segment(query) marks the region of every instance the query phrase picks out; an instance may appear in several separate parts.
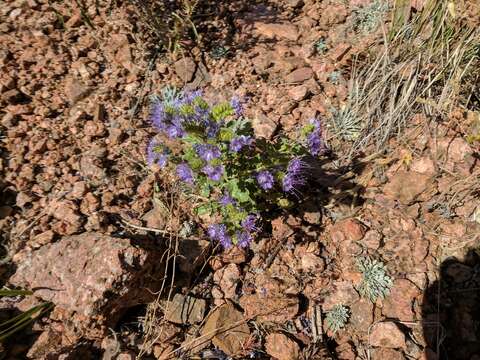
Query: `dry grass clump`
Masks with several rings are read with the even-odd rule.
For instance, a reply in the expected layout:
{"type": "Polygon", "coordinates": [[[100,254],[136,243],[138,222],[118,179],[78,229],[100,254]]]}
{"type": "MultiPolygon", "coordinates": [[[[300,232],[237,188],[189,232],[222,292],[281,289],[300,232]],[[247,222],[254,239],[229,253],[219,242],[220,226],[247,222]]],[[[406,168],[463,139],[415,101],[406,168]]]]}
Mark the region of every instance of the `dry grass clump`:
{"type": "Polygon", "coordinates": [[[182,49],[185,43],[192,39],[198,38],[197,30],[192,19],[197,7],[199,0],[175,0],[171,1],[155,0],[130,0],[137,10],[140,17],[152,32],[163,49],[172,52],[176,52],[182,49]]]}
{"type": "Polygon", "coordinates": [[[468,26],[462,17],[458,16],[450,1],[444,0],[429,0],[421,12],[415,15],[410,21],[406,21],[405,8],[400,6],[394,8],[393,22],[390,34],[384,36],[384,45],[375,58],[365,64],[356,64],[351,78],[349,98],[345,107],[333,115],[333,134],[353,142],[348,155],[352,156],[373,144],[377,151],[383,149],[392,136],[399,136],[414,114],[423,113],[429,117],[440,119],[446,117],[452,109],[460,107],[467,109],[472,106],[472,93],[478,91],[477,82],[479,74],[474,72],[479,66],[480,45],[480,29],[468,26]],[[397,11],[402,11],[402,16],[398,15],[397,11]]]}

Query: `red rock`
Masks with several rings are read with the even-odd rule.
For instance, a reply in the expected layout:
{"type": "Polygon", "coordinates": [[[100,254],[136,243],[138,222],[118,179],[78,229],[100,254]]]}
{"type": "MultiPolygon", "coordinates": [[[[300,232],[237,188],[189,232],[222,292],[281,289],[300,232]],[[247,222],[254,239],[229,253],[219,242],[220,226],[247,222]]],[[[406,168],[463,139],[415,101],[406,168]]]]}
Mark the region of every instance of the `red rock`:
{"type": "Polygon", "coordinates": [[[201,322],[204,318],[206,306],[206,301],[202,299],[198,299],[190,296],[186,296],[176,293],[171,302],[170,300],[165,306],[165,319],[171,322],[179,324],[192,324],[201,322]]]}
{"type": "Polygon", "coordinates": [[[203,339],[211,339],[213,344],[228,355],[234,355],[240,353],[244,348],[246,343],[250,337],[250,330],[243,318],[242,314],[230,303],[228,303],[216,308],[209,314],[201,332],[203,339]]]}
{"type": "Polygon", "coordinates": [[[186,83],[191,81],[192,80],[195,73],[196,68],[196,64],[194,60],[192,58],[188,57],[183,57],[185,58],[180,59],[173,64],[173,66],[175,73],[179,76],[182,81],[186,83]]]}
{"type": "Polygon", "coordinates": [[[331,238],[335,243],[339,243],[345,241],[358,241],[362,239],[365,235],[367,229],[364,225],[357,220],[352,218],[342,220],[334,224],[334,225],[330,230],[331,238]]]}
{"type": "Polygon", "coordinates": [[[66,96],[70,103],[75,103],[85,97],[89,92],[90,91],[88,87],[82,82],[81,81],[71,77],[67,77],[65,81],[65,86],[64,91],[66,96]]]}
{"type": "Polygon", "coordinates": [[[289,338],[285,335],[281,333],[270,333],[266,338],[265,347],[267,354],[278,360],[293,360],[300,359],[300,349],[298,344],[294,341],[289,338]]]}
{"type": "Polygon", "coordinates": [[[252,126],[257,137],[262,137],[268,139],[272,137],[276,130],[279,125],[274,121],[259,111],[252,121],[252,126]]]}
{"type": "Polygon", "coordinates": [[[371,301],[365,299],[361,299],[356,302],[350,306],[351,315],[349,320],[349,324],[360,333],[365,334],[368,332],[368,329],[374,320],[374,306],[371,301]]]}
{"type": "Polygon", "coordinates": [[[296,83],[305,81],[311,79],[313,76],[313,72],[311,68],[309,67],[305,67],[292,71],[284,80],[288,83],[296,83]]]}
{"type": "Polygon", "coordinates": [[[341,43],[337,45],[329,52],[329,57],[333,60],[338,62],[342,60],[348,54],[351,49],[351,45],[350,45],[346,43],[341,43]]]}
{"type": "Polygon", "coordinates": [[[341,304],[348,306],[354,303],[360,299],[359,295],[353,286],[353,284],[348,281],[338,280],[334,282],[334,288],[329,295],[325,297],[323,304],[323,308],[327,311],[331,309],[336,305],[341,304]]]}
{"type": "Polygon", "coordinates": [[[372,351],[372,355],[371,359],[374,360],[404,360],[406,359],[402,352],[393,349],[385,348],[380,348],[372,351]]]}
{"type": "Polygon", "coordinates": [[[254,317],[260,322],[274,322],[283,324],[287,320],[292,319],[297,315],[299,308],[299,301],[297,297],[286,297],[262,296],[258,294],[252,295],[245,295],[240,298],[240,306],[245,310],[245,317],[249,318],[254,317]],[[264,306],[268,303],[268,307],[264,306]]]}
{"type": "Polygon", "coordinates": [[[382,322],[374,325],[371,331],[369,340],[369,344],[374,347],[391,348],[395,348],[406,349],[405,334],[400,330],[396,324],[392,322],[382,322]]]}
{"type": "Polygon", "coordinates": [[[412,283],[408,280],[402,279],[396,279],[388,297],[384,301],[382,311],[385,316],[403,321],[415,321],[415,313],[413,309],[413,302],[421,293],[419,289],[412,283]]]}
{"type": "Polygon", "coordinates": [[[132,245],[128,239],[114,238],[105,235],[94,233],[85,233],[80,235],[65,237],[55,243],[46,245],[35,251],[26,253],[26,259],[17,264],[17,271],[10,279],[11,284],[24,288],[35,289],[35,296],[45,300],[53,302],[56,306],[83,316],[88,317],[105,314],[110,324],[115,323],[117,315],[120,315],[122,309],[153,300],[156,296],[152,293],[156,287],[153,277],[158,278],[158,272],[162,265],[158,263],[159,253],[145,250],[132,245]]]}
{"type": "Polygon", "coordinates": [[[290,97],[291,98],[296,101],[300,101],[304,99],[307,95],[308,94],[308,90],[307,86],[303,85],[299,85],[301,86],[297,86],[289,90],[288,93],[290,97]]]}
{"type": "Polygon", "coordinates": [[[231,299],[236,296],[236,290],[240,277],[240,271],[237,265],[232,263],[216,271],[213,278],[215,283],[221,288],[224,298],[231,299]]]}
{"type": "Polygon", "coordinates": [[[432,176],[436,174],[436,169],[434,161],[431,158],[427,157],[423,157],[413,161],[410,168],[411,170],[419,173],[428,175],[432,176]]]}
{"type": "Polygon", "coordinates": [[[384,192],[387,197],[396,200],[405,205],[409,205],[417,201],[422,193],[426,192],[432,183],[432,179],[430,175],[422,174],[412,171],[409,172],[405,171],[398,171],[384,187],[384,192]]]}
{"type": "Polygon", "coordinates": [[[272,38],[276,37],[283,38],[289,40],[295,41],[298,39],[299,35],[297,27],[295,25],[288,23],[273,23],[255,22],[254,26],[257,33],[268,38],[272,38]]]}

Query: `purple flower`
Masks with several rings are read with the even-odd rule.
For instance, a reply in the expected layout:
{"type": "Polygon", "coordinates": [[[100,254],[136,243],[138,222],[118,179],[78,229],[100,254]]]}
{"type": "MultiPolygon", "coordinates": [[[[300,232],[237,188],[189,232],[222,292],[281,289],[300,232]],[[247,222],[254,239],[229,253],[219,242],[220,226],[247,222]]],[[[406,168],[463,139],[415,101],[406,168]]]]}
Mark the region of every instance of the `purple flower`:
{"type": "Polygon", "coordinates": [[[167,127],[166,132],[168,136],[169,137],[173,139],[174,138],[179,138],[184,136],[185,134],[184,128],[179,125],[171,125],[167,127]]]}
{"type": "Polygon", "coordinates": [[[231,151],[235,152],[239,152],[244,146],[249,146],[252,144],[253,140],[251,136],[239,135],[241,136],[236,137],[231,140],[230,145],[229,147],[231,151]]]}
{"type": "Polygon", "coordinates": [[[176,172],[179,179],[187,183],[192,184],[193,184],[194,180],[193,173],[191,169],[188,164],[184,163],[182,163],[177,165],[176,172]]]}
{"type": "Polygon", "coordinates": [[[224,171],[224,167],[221,165],[213,166],[209,164],[202,168],[202,170],[209,178],[210,179],[214,181],[218,181],[220,180],[222,176],[224,171]]]}
{"type": "Polygon", "coordinates": [[[153,105],[150,120],[152,124],[156,129],[160,131],[164,131],[166,129],[167,125],[165,122],[165,116],[166,116],[164,107],[162,103],[158,102],[157,102],[153,105]]]}
{"type": "Polygon", "coordinates": [[[227,193],[226,193],[219,199],[219,203],[223,206],[226,206],[231,204],[234,205],[235,205],[236,201],[227,193]]]}
{"type": "Polygon", "coordinates": [[[158,143],[155,139],[151,139],[147,147],[147,163],[150,165],[156,164],[160,166],[161,168],[165,167],[168,159],[168,155],[160,148],[160,143],[158,143]]]}
{"type": "Polygon", "coordinates": [[[198,155],[204,160],[208,162],[212,160],[221,156],[221,152],[219,148],[217,146],[209,144],[201,144],[195,146],[195,149],[198,155]]]}
{"type": "Polygon", "coordinates": [[[237,233],[236,231],[237,245],[241,248],[245,248],[249,247],[251,242],[253,239],[252,235],[250,233],[242,231],[243,232],[238,231],[237,233]]]}
{"type": "Polygon", "coordinates": [[[210,121],[211,120],[207,121],[205,125],[206,133],[208,138],[214,138],[217,136],[220,129],[220,128],[223,124],[222,122],[218,122],[210,121]]]}
{"type": "Polygon", "coordinates": [[[257,231],[258,229],[256,225],[257,217],[257,216],[251,214],[247,216],[241,223],[242,226],[245,231],[250,232],[257,231]]]}
{"type": "Polygon", "coordinates": [[[287,168],[287,172],[295,174],[299,174],[304,173],[307,168],[309,167],[307,163],[303,161],[301,157],[294,157],[288,164],[287,168]]]}
{"type": "Polygon", "coordinates": [[[232,246],[232,242],[227,230],[226,226],[223,224],[214,224],[209,226],[207,232],[209,236],[212,241],[219,241],[223,248],[227,249],[231,247],[232,246]]]}
{"type": "Polygon", "coordinates": [[[323,138],[323,134],[321,126],[320,121],[316,119],[309,120],[314,127],[313,131],[307,136],[307,143],[310,150],[311,155],[315,156],[319,155],[325,151],[326,147],[323,138]]]}
{"type": "Polygon", "coordinates": [[[259,185],[263,190],[267,190],[272,188],[274,184],[274,180],[273,176],[269,171],[265,170],[260,172],[256,175],[256,179],[259,185]]]}
{"type": "Polygon", "coordinates": [[[235,115],[238,117],[242,115],[243,115],[243,108],[242,104],[239,99],[237,96],[233,97],[230,103],[235,112],[235,115]]]}
{"type": "Polygon", "coordinates": [[[197,98],[202,96],[202,90],[197,90],[188,92],[185,94],[183,99],[185,103],[191,103],[197,98]]]}
{"type": "Polygon", "coordinates": [[[287,167],[287,171],[282,181],[282,187],[285,192],[291,192],[296,190],[301,186],[305,185],[305,179],[304,172],[308,166],[300,157],[296,157],[290,161],[287,167]]]}

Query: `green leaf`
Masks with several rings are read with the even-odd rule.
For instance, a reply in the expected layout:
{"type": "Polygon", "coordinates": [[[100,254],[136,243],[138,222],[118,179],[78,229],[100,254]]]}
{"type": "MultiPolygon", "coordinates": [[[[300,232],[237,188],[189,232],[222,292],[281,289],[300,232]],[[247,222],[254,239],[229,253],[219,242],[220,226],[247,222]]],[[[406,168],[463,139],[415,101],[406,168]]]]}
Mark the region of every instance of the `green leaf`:
{"type": "Polygon", "coordinates": [[[229,129],[222,128],[219,133],[219,138],[220,140],[225,142],[230,141],[233,139],[234,135],[235,135],[233,131],[229,129]]]}
{"type": "Polygon", "coordinates": [[[225,103],[221,103],[216,105],[212,108],[211,115],[212,119],[218,122],[225,119],[225,118],[234,114],[234,110],[230,104],[226,102],[225,103]]]}
{"type": "Polygon", "coordinates": [[[213,211],[212,205],[209,201],[209,203],[203,204],[195,208],[195,212],[198,216],[207,215],[211,215],[213,211]]]}
{"type": "Polygon", "coordinates": [[[239,181],[236,179],[231,179],[227,184],[227,188],[232,197],[241,203],[252,202],[254,201],[251,198],[249,190],[245,188],[241,188],[239,185],[239,181]]]}

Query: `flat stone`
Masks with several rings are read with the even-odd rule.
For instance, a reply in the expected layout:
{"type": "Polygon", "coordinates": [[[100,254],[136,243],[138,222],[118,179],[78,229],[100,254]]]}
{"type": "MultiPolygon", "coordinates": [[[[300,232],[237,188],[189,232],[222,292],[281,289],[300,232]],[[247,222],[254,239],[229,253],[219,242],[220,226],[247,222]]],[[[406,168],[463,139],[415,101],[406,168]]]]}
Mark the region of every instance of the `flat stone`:
{"type": "Polygon", "coordinates": [[[293,360],[300,359],[300,351],[298,343],[292,340],[284,334],[280,333],[274,333],[267,335],[266,340],[265,347],[267,354],[278,360],[293,360]]]}
{"type": "Polygon", "coordinates": [[[201,334],[204,338],[208,339],[210,338],[213,344],[228,355],[235,355],[242,351],[250,337],[250,330],[244,319],[241,312],[236,309],[232,303],[226,303],[214,309],[208,316],[204,326],[202,329],[201,334]]]}
{"type": "Polygon", "coordinates": [[[305,81],[311,79],[313,76],[313,72],[311,68],[309,67],[303,67],[292,71],[288,76],[287,74],[286,79],[285,79],[287,83],[297,83],[305,81]]]}
{"type": "Polygon", "coordinates": [[[405,205],[409,205],[415,202],[423,192],[427,191],[432,179],[431,176],[411,171],[398,171],[384,187],[384,192],[386,196],[394,200],[396,200],[405,205]]]}
{"type": "Polygon", "coordinates": [[[194,60],[192,58],[188,57],[183,57],[185,58],[180,59],[173,64],[173,67],[175,72],[180,78],[180,79],[186,83],[191,81],[192,80],[195,73],[196,68],[196,64],[194,60]]]}
{"type": "Polygon", "coordinates": [[[404,333],[400,330],[396,324],[392,322],[381,322],[374,325],[372,330],[370,336],[369,342],[371,346],[377,347],[388,348],[397,348],[406,349],[406,342],[404,333]]]}
{"type": "Polygon", "coordinates": [[[265,37],[270,38],[283,38],[289,40],[296,41],[299,37],[298,29],[295,25],[288,23],[273,23],[255,22],[254,26],[257,33],[265,37]]]}
{"type": "Polygon", "coordinates": [[[198,323],[203,320],[206,308],[206,301],[202,299],[198,299],[190,296],[186,296],[177,293],[171,301],[167,303],[167,310],[165,314],[165,319],[171,322],[179,324],[189,324],[198,323]]]}

